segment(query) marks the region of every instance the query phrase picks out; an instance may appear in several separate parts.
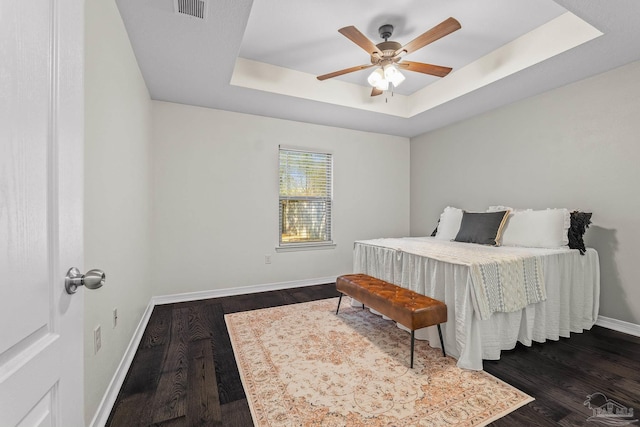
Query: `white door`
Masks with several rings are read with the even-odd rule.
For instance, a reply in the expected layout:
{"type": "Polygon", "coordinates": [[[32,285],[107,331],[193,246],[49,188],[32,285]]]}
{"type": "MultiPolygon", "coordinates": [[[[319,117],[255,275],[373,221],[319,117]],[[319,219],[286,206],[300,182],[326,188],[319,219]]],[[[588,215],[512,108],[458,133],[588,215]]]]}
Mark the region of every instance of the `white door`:
{"type": "Polygon", "coordinates": [[[83,0],[0,0],[0,426],[49,426],[72,427],[83,425],[83,289],[70,296],[64,291],[64,276],[71,266],[82,268],[83,214],[83,106],[84,19],[83,0]]]}

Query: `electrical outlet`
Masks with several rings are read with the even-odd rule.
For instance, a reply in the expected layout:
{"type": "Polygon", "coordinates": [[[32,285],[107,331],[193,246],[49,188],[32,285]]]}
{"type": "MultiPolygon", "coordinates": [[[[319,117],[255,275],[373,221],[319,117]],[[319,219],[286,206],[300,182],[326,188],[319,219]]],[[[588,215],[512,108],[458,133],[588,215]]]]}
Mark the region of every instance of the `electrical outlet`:
{"type": "Polygon", "coordinates": [[[118,321],[118,312],[117,308],[114,308],[113,311],[113,327],[114,329],[117,325],[118,321]]]}
{"type": "Polygon", "coordinates": [[[94,330],[94,354],[98,352],[101,348],[101,328],[99,324],[94,330]]]}
{"type": "Polygon", "coordinates": [[[271,264],[271,255],[265,255],[265,264],[271,264]]]}

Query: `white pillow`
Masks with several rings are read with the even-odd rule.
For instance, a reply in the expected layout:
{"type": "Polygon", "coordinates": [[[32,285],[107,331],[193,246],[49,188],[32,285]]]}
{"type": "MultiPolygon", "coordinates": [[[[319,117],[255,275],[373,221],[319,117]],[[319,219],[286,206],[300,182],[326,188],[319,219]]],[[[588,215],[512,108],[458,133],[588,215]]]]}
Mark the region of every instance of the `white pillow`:
{"type": "Polygon", "coordinates": [[[435,238],[442,240],[453,240],[458,233],[461,223],[464,210],[448,206],[444,210],[440,217],[435,238]]]}
{"type": "MultiPolygon", "coordinates": [[[[514,211],[518,210],[510,207],[498,205],[499,206],[489,206],[486,212],[492,212],[508,210],[513,212],[514,211]]],[[[518,209],[521,211],[522,211],[522,209],[518,209]]]]}
{"type": "Polygon", "coordinates": [[[510,213],[502,235],[501,244],[504,246],[515,246],[549,248],[556,248],[568,245],[568,230],[570,226],[570,212],[566,209],[549,209],[545,210],[517,210],[510,213]]]}

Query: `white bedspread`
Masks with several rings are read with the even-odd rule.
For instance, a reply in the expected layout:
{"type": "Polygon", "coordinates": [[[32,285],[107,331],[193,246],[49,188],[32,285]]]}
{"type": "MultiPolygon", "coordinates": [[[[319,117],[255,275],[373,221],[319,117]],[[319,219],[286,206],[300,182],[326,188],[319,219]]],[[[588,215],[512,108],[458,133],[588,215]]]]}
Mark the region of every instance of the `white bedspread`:
{"type": "MultiPolygon", "coordinates": [[[[570,332],[581,332],[592,327],[597,319],[600,287],[599,262],[597,251],[589,248],[583,257],[577,250],[504,247],[488,248],[493,256],[503,254],[509,259],[519,256],[536,259],[544,279],[546,299],[511,312],[494,312],[485,318],[481,318],[474,282],[473,263],[462,258],[457,262],[449,255],[445,258],[432,253],[444,252],[450,254],[455,247],[461,245],[483,248],[482,246],[455,242],[445,242],[427,238],[381,239],[356,242],[354,249],[354,273],[365,273],[445,302],[448,307],[448,322],[442,326],[447,353],[458,358],[458,366],[469,369],[482,370],[482,359],[499,359],[501,350],[512,349],[518,341],[530,346],[532,341],[543,342],[547,339],[557,340],[561,337],[568,337],[570,332]],[[440,247],[447,244],[451,249],[428,249],[434,245],[440,247]]],[[[416,338],[429,340],[434,347],[439,347],[439,341],[435,327],[416,330],[416,338]]]]}
{"type": "Polygon", "coordinates": [[[472,281],[472,294],[475,311],[482,320],[488,319],[494,312],[510,312],[520,310],[526,306],[546,299],[545,289],[540,258],[533,253],[517,250],[501,249],[490,246],[421,238],[386,238],[358,242],[357,243],[394,249],[399,252],[425,257],[436,260],[469,267],[472,281]]]}

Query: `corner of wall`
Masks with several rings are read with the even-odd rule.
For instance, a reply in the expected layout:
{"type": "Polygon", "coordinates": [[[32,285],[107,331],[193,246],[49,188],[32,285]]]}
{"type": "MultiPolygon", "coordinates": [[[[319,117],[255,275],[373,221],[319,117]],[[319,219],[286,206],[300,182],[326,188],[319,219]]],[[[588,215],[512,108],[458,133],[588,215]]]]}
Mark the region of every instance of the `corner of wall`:
{"type": "Polygon", "coordinates": [[[151,166],[151,103],[148,91],[139,69],[115,1],[87,1],[85,11],[85,166],[84,238],[85,268],[102,268],[108,277],[104,287],[94,291],[84,291],[85,307],[85,419],[87,424],[92,420],[130,342],[151,298],[150,264],[151,166]],[[93,331],[99,325],[101,329],[102,348],[95,353],[93,331]],[[113,322],[113,309],[118,311],[117,327],[113,322]]]}

